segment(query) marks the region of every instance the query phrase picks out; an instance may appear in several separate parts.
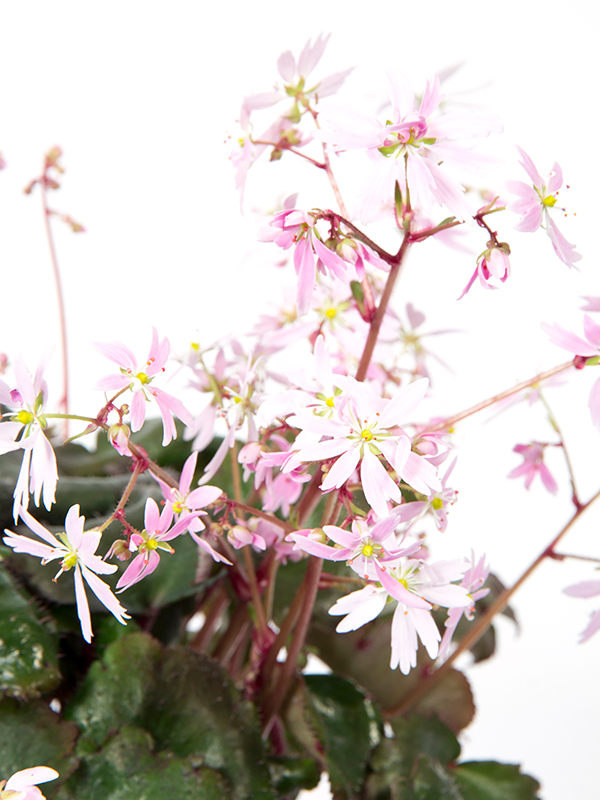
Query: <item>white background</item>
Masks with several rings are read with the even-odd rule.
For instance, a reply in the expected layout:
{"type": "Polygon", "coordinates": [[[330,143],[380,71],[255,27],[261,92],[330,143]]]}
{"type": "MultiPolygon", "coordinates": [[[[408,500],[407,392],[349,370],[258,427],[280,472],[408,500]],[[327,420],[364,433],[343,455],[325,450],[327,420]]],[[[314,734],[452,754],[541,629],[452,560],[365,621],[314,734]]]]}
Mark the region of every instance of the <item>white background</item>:
{"type": "MultiPolygon", "coordinates": [[[[500,292],[485,292],[477,285],[459,305],[455,300],[474,268],[473,256],[452,254],[433,243],[412,255],[398,289],[397,308],[410,299],[427,314],[429,329],[453,327],[466,331],[430,345],[455,368],[455,377],[433,368],[437,413],[452,413],[566,359],[539,329],[539,321],[557,322],[581,334],[580,295],[600,295],[595,241],[597,186],[597,42],[583,2],[427,3],[227,3],[218,7],[192,2],[130,2],[39,2],[3,3],[0,56],[2,78],[0,144],[8,168],[0,173],[0,352],[23,352],[32,366],[50,341],[58,341],[56,307],[38,196],[25,197],[21,189],[40,172],[43,153],[54,144],[62,146],[67,173],[52,205],[85,224],[88,233],[76,236],[57,223],[55,229],[67,303],[74,411],[93,414],[101,402],[91,387],[110,367],[88,347],[91,340],[121,339],[144,357],[154,324],[180,353],[193,338],[206,343],[225,333],[247,330],[292,273],[271,269],[275,255],[268,245],[255,245],[256,222],[240,216],[226,139],[239,133],[235,122],[243,94],[268,90],[276,79],[275,60],[283,49],[299,53],[306,39],[322,31],[334,33],[316,76],[356,65],[343,94],[347,102],[364,102],[369,110],[386,91],[382,72],[388,65],[405,73],[419,89],[435,71],[465,61],[447,91],[488,88],[465,99],[481,101],[505,123],[503,154],[517,142],[529,152],[543,175],[557,159],[571,188],[567,194],[569,217],[558,225],[584,256],[580,274],[569,270],[554,256],[548,237],[512,233],[508,219],[497,223],[513,248],[513,275],[500,292]]],[[[476,720],[463,735],[463,757],[514,762],[541,780],[544,800],[595,800],[600,720],[597,682],[600,636],[580,647],[576,640],[596,602],[565,597],[560,591],[569,584],[594,577],[590,564],[572,561],[546,563],[514,599],[521,634],[507,621],[499,621],[499,657],[469,671],[478,709],[476,720]]],[[[457,557],[472,548],[487,554],[495,572],[509,584],[546,545],[571,514],[566,476],[558,452],[551,453],[550,465],[563,490],[555,499],[535,484],[529,493],[505,475],[521,461],[511,451],[515,443],[550,436],[539,409],[510,411],[486,424],[473,419],[458,428],[459,460],[453,483],[461,492],[447,533],[435,543],[437,555],[457,557]]],[[[572,387],[547,392],[570,446],[583,499],[600,486],[599,435],[588,422],[587,395],[595,374],[575,374],[572,387]]],[[[250,172],[246,208],[265,207],[298,188],[288,159],[250,172]]],[[[598,556],[598,510],[591,510],[564,543],[564,551],[598,556]]],[[[319,177],[309,176],[316,192],[300,196],[307,206],[331,203],[319,177]]],[[[58,396],[60,361],[56,353],[50,378],[58,396]]],[[[356,188],[350,174],[341,179],[349,197],[356,188]]],[[[525,178],[515,161],[508,171],[513,179],[525,178]]]]}

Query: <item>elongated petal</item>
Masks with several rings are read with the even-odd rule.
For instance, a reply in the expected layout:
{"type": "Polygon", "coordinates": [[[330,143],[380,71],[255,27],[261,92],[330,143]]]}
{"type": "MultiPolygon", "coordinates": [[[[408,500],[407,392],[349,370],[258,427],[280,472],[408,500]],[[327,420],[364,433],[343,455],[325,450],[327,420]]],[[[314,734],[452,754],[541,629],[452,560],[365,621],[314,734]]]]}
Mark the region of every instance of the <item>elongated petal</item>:
{"type": "Polygon", "coordinates": [[[125,608],[119,602],[108,585],[99,578],[90,570],[83,566],[82,567],[83,576],[95,595],[100,601],[115,617],[121,624],[126,625],[126,619],[130,618],[125,608]]]}
{"type": "Polygon", "coordinates": [[[333,488],[340,488],[352,475],[356,469],[360,458],[360,451],[358,447],[354,446],[349,449],[336,460],[330,469],[326,477],[321,485],[323,492],[333,488]]]}
{"type": "Polygon", "coordinates": [[[83,637],[86,642],[91,643],[92,635],[91,619],[87,597],[84,586],[81,571],[78,563],[76,564],[74,574],[75,591],[77,608],[77,613],[80,621],[83,637]]]}
{"type": "Polygon", "coordinates": [[[6,783],[4,787],[4,791],[19,791],[27,788],[31,786],[54,780],[59,777],[59,773],[54,769],[44,766],[38,766],[19,771],[13,774],[6,783]]]}
{"type": "Polygon", "coordinates": [[[4,530],[9,535],[3,538],[4,544],[11,548],[18,553],[25,553],[36,556],[42,559],[49,560],[64,555],[64,551],[57,552],[54,548],[25,536],[4,530]]]}
{"type": "Polygon", "coordinates": [[[98,352],[121,367],[131,370],[134,374],[138,371],[135,357],[130,349],[125,345],[117,341],[113,341],[109,343],[104,343],[96,342],[92,343],[92,347],[98,352]]]}

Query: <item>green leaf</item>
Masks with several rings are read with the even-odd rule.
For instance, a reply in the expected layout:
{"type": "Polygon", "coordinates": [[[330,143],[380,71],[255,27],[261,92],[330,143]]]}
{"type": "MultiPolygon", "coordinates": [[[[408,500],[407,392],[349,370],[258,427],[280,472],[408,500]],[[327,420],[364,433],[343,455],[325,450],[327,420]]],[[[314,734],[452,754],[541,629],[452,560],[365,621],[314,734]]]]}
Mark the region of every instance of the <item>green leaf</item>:
{"type": "Polygon", "coordinates": [[[41,623],[31,597],[18,587],[17,583],[5,567],[0,566],[0,692],[21,699],[28,699],[50,690],[59,683],[60,675],[58,664],[58,637],[50,633],[41,623]]]}
{"type": "Polygon", "coordinates": [[[320,779],[320,771],[314,759],[309,758],[274,756],[267,759],[272,782],[278,794],[287,798],[295,798],[298,792],[302,789],[310,790],[317,786],[320,779]]]}
{"type": "Polygon", "coordinates": [[[178,800],[221,800],[228,796],[227,785],[218,773],[187,758],[180,758],[164,753],[154,753],[152,738],[147,732],[138,728],[124,727],[101,751],[86,757],[84,768],[78,771],[61,789],[55,800],[164,800],[169,797],[178,800]]]}
{"type": "Polygon", "coordinates": [[[308,700],[318,719],[321,731],[322,747],[333,791],[336,797],[354,798],[360,791],[365,779],[365,769],[372,750],[380,741],[380,733],[376,719],[376,713],[372,704],[363,693],[348,681],[336,675],[306,675],[305,680],[308,700]]]}
{"type": "Polygon", "coordinates": [[[125,725],[135,723],[143,713],[148,695],[154,686],[157,667],[161,654],[160,645],[146,633],[133,633],[119,639],[107,647],[102,660],[93,663],[81,687],[65,711],[65,717],[77,723],[85,737],[97,747],[101,746],[110,735],[125,725]]]}
{"type": "Polygon", "coordinates": [[[460,786],[464,800],[536,800],[539,796],[540,783],[532,777],[521,773],[519,765],[503,764],[493,761],[463,762],[455,767],[454,773],[457,781],[460,786]]]}
{"type": "Polygon", "coordinates": [[[369,800],[462,800],[453,776],[446,768],[447,764],[457,758],[460,752],[460,746],[451,731],[437,718],[415,717],[395,719],[391,722],[395,738],[383,740],[375,752],[371,764],[372,773],[367,780],[365,797],[369,800]]]}
{"type": "Polygon", "coordinates": [[[155,739],[158,749],[167,749],[179,756],[198,756],[207,765],[223,774],[231,786],[229,797],[234,800],[269,799],[273,797],[269,772],[254,707],[246,701],[242,701],[227,672],[209,657],[182,647],[165,649],[153,689],[149,696],[142,723],[155,739]]]}
{"type": "MultiPolygon", "coordinates": [[[[62,781],[77,767],[77,759],[72,755],[78,728],[72,723],[64,721],[48,707],[48,703],[41,700],[32,701],[27,704],[21,704],[12,699],[0,700],[0,776],[5,778],[29,766],[42,765],[50,766],[58,771],[62,781]]],[[[49,797],[51,796],[48,788],[44,793],[49,797]]]]}

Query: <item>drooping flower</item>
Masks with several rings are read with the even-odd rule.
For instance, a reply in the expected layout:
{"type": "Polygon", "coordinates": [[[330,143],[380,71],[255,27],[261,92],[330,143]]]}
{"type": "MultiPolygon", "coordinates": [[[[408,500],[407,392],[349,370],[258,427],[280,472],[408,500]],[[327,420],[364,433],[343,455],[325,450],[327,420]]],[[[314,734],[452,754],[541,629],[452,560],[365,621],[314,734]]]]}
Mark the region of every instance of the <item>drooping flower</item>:
{"type": "Polygon", "coordinates": [[[317,219],[311,212],[307,213],[292,207],[296,198],[295,194],[284,202],[284,210],[275,214],[272,219],[259,233],[259,240],[265,242],[274,242],[285,251],[294,245],[294,267],[298,277],[297,296],[297,310],[299,316],[303,316],[309,311],[316,279],[317,270],[323,274],[330,272],[345,283],[356,277],[353,265],[345,261],[322,241],[322,236],[317,227],[317,219]]]}
{"type": "Polygon", "coordinates": [[[454,632],[464,614],[471,621],[475,610],[475,603],[489,593],[489,589],[482,588],[489,576],[490,568],[485,562],[485,554],[476,563],[473,551],[469,569],[465,572],[460,585],[466,589],[472,604],[466,607],[455,607],[450,609],[445,624],[446,629],[441,643],[438,656],[442,659],[446,658],[454,632]]]}
{"type": "Polygon", "coordinates": [[[41,538],[45,543],[5,530],[4,543],[18,553],[27,553],[41,558],[43,565],[57,559],[61,559],[61,568],[53,580],[57,580],[63,573],[73,569],[74,576],[77,611],[85,641],[89,643],[93,635],[89,607],[84,584],[84,580],[99,600],[115,617],[124,626],[129,616],[109,588],[97,575],[102,574],[110,574],[116,572],[117,566],[107,564],[96,553],[102,534],[96,529],[84,531],[85,518],[79,515],[79,505],[74,505],[68,511],[65,521],[65,531],[55,536],[47,530],[24,509],[20,509],[19,516],[31,530],[41,538]]]}
{"type": "Polygon", "coordinates": [[[140,367],[131,350],[125,345],[116,341],[109,343],[93,343],[94,349],[118,365],[121,375],[110,375],[102,378],[96,386],[103,391],[122,391],[128,388],[134,394],[131,406],[131,429],[135,432],[141,429],[145,419],[147,403],[154,399],[157,403],[163,423],[163,445],[167,445],[177,434],[173,414],[186,424],[192,424],[192,417],[181,401],[159,388],[151,385],[157,375],[165,371],[165,365],[169,355],[170,347],[168,339],[164,338],[159,343],[157,330],[152,327],[152,342],[146,363],[140,367]]]}
{"type": "Polygon", "coordinates": [[[523,463],[511,471],[508,475],[509,478],[516,478],[525,476],[525,488],[529,489],[534,478],[539,474],[543,484],[550,493],[556,494],[558,490],[558,485],[544,462],[544,453],[548,443],[534,442],[527,444],[519,444],[514,447],[513,451],[523,456],[523,463]]]}
{"type": "MultiPolygon", "coordinates": [[[[579,597],[588,598],[600,595],[600,580],[596,580],[586,581],[570,586],[563,590],[565,594],[575,597],[579,597]]],[[[588,625],[581,635],[580,640],[580,644],[590,639],[593,634],[600,630],[600,609],[592,613],[590,621],[588,625]]]]}
{"type": "MultiPolygon", "coordinates": [[[[541,323],[542,328],[556,345],[579,357],[581,363],[574,364],[578,368],[583,368],[590,359],[595,359],[590,363],[598,363],[597,359],[600,355],[600,325],[594,322],[589,316],[584,315],[584,331],[587,341],[556,324],[541,323]]],[[[592,421],[596,428],[600,431],[600,378],[593,384],[588,400],[592,421]]]]}
{"type": "Polygon", "coordinates": [[[488,289],[495,289],[499,288],[499,284],[505,283],[510,274],[510,265],[509,256],[510,250],[505,242],[500,246],[489,247],[478,257],[476,269],[458,299],[462,299],[468,292],[475,281],[478,277],[483,288],[488,289]]]}
{"type": "Polygon", "coordinates": [[[49,767],[43,766],[38,766],[19,771],[15,773],[7,780],[0,781],[0,800],[45,800],[45,797],[37,786],[37,784],[43,783],[54,780],[59,777],[59,773],[55,770],[49,767]]]}
{"type": "Polygon", "coordinates": [[[533,187],[521,181],[511,180],[507,182],[507,187],[511,193],[517,195],[518,199],[507,204],[507,209],[522,216],[514,229],[525,232],[533,232],[544,226],[559,260],[572,268],[582,257],[575,249],[575,245],[570,244],[563,236],[550,215],[550,210],[556,207],[558,195],[563,183],[562,171],[559,165],[555,162],[549,175],[547,181],[542,178],[532,160],[525,151],[517,146],[521,159],[520,164],[525,170],[533,183],[533,187]]]}
{"type": "Polygon", "coordinates": [[[15,359],[14,368],[17,386],[12,390],[0,378],[0,402],[13,410],[7,414],[8,420],[0,423],[0,454],[19,449],[23,449],[23,459],[14,493],[13,517],[17,523],[20,508],[28,509],[29,495],[33,494],[35,505],[39,507],[40,497],[48,511],[54,502],[58,476],[55,453],[44,432],[47,427],[47,421],[44,415],[44,408],[49,391],[43,374],[53,352],[53,348],[49,348],[41,359],[33,379],[20,355],[15,359]]]}

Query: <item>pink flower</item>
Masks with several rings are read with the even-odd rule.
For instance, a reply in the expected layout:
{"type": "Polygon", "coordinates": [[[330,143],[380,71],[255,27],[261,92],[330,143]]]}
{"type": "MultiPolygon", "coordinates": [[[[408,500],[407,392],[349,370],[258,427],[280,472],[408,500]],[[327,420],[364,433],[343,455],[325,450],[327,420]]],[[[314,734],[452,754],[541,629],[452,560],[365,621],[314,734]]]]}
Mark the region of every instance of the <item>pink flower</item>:
{"type": "Polygon", "coordinates": [[[533,187],[521,181],[507,181],[507,187],[510,192],[517,195],[518,199],[507,204],[507,209],[521,215],[521,219],[515,227],[518,231],[533,232],[544,226],[559,259],[568,266],[573,267],[582,257],[575,249],[575,245],[570,244],[563,236],[550,216],[550,210],[556,206],[557,198],[563,183],[562,170],[558,164],[554,163],[552,170],[549,174],[547,182],[542,178],[530,157],[521,148],[517,147],[522,160],[520,162],[533,183],[533,187]]]}
{"type": "Polygon", "coordinates": [[[174,513],[172,504],[167,503],[160,515],[157,503],[151,498],[147,498],[144,517],[145,529],[140,533],[135,533],[130,536],[130,550],[138,553],[121,576],[117,584],[117,590],[123,591],[149,575],[155,570],[160,561],[159,551],[167,552],[171,554],[175,551],[167,542],[175,538],[188,529],[191,518],[199,516],[199,511],[182,517],[170,528],[174,513]]]}
{"type": "MultiPolygon", "coordinates": [[[[591,581],[586,581],[570,586],[563,590],[566,594],[571,596],[587,598],[600,595],[600,580],[593,580],[591,581]]],[[[587,641],[595,633],[600,629],[600,610],[593,612],[589,623],[585,630],[581,633],[580,643],[587,641]]]]}
{"type": "Polygon", "coordinates": [[[386,607],[389,596],[398,601],[392,621],[391,643],[392,647],[390,665],[392,669],[399,667],[403,674],[408,674],[415,665],[419,639],[423,642],[431,659],[436,658],[441,637],[431,614],[432,604],[453,608],[464,608],[470,606],[471,602],[466,589],[450,582],[461,578],[465,570],[463,562],[455,561],[440,562],[430,565],[420,561],[409,559],[399,562],[391,568],[388,562],[385,571],[381,565],[375,565],[381,587],[376,587],[371,584],[358,591],[339,599],[328,612],[333,615],[345,615],[345,619],[340,622],[336,629],[340,633],[355,630],[375,618],[386,607]]]}
{"type": "Polygon", "coordinates": [[[177,435],[173,415],[175,415],[187,425],[192,423],[192,416],[178,399],[158,388],[150,386],[158,374],[164,371],[170,348],[168,340],[164,337],[159,343],[157,330],[152,327],[152,342],[146,363],[140,368],[131,350],[125,345],[116,341],[109,343],[93,343],[94,348],[103,355],[119,365],[121,374],[106,376],[98,382],[97,388],[110,392],[115,391],[119,393],[127,389],[133,391],[133,398],[131,406],[131,428],[135,432],[141,429],[145,419],[146,403],[154,399],[158,405],[163,423],[163,445],[167,445],[177,435]]]}
{"type": "Polygon", "coordinates": [[[5,798],[5,800],[44,800],[45,798],[41,791],[37,788],[37,784],[54,780],[59,777],[59,773],[55,770],[51,768],[43,766],[38,766],[19,771],[15,773],[6,781],[0,781],[0,798],[5,798]]]}
{"type": "Polygon", "coordinates": [[[386,400],[377,396],[368,386],[349,377],[338,376],[337,382],[347,393],[332,400],[334,415],[330,420],[312,414],[308,408],[300,415],[290,417],[287,423],[321,439],[324,435],[330,438],[312,443],[296,442],[292,448],[298,452],[287,462],[284,472],[293,469],[301,462],[337,458],[329,470],[321,486],[323,491],[339,488],[350,478],[359,465],[362,485],[366,500],[381,520],[389,515],[388,499],[400,504],[402,500],[401,492],[379,459],[381,455],[403,480],[418,491],[426,493],[441,486],[434,467],[422,457],[412,453],[410,439],[399,426],[401,421],[417,407],[427,391],[428,379],[421,379],[400,389],[392,399],[386,400]]]}
{"type": "Polygon", "coordinates": [[[316,279],[317,268],[324,275],[328,270],[338,278],[346,283],[350,280],[347,273],[348,263],[325,245],[316,227],[317,221],[315,215],[291,207],[297,196],[293,196],[284,201],[284,210],[275,214],[270,223],[259,232],[259,240],[266,242],[273,241],[285,251],[294,245],[294,266],[298,277],[297,304],[298,315],[303,316],[309,311],[316,279]]]}
{"type": "Polygon", "coordinates": [[[39,506],[40,496],[48,510],[54,502],[58,475],[55,455],[53,449],[44,432],[48,424],[43,412],[48,393],[48,388],[43,374],[53,352],[53,347],[46,351],[40,362],[33,379],[20,355],[15,359],[14,368],[17,385],[12,391],[4,381],[0,380],[0,403],[15,409],[8,414],[9,421],[0,423],[0,454],[19,449],[23,449],[23,459],[14,493],[13,516],[17,523],[20,508],[27,509],[30,491],[34,496],[35,505],[39,506]]]}
{"type": "Polygon", "coordinates": [[[508,245],[503,242],[503,246],[490,248],[485,251],[479,256],[476,269],[460,296],[459,300],[466,295],[478,276],[483,289],[494,289],[499,288],[499,284],[506,282],[510,274],[510,266],[508,245]]]}
{"type": "Polygon", "coordinates": [[[514,447],[513,451],[523,456],[524,460],[522,464],[511,471],[508,475],[509,478],[516,478],[525,476],[525,488],[529,489],[535,476],[539,475],[546,489],[552,494],[556,494],[558,490],[558,485],[543,460],[545,448],[549,445],[547,443],[531,442],[529,445],[519,444],[514,447]]]}
{"type": "Polygon", "coordinates": [[[464,613],[468,620],[472,620],[475,609],[475,603],[489,593],[489,589],[481,588],[489,577],[490,567],[485,565],[485,555],[476,564],[474,553],[471,552],[471,567],[465,572],[460,585],[467,589],[471,604],[467,607],[461,607],[451,608],[445,623],[446,630],[440,646],[439,658],[445,659],[447,655],[454,632],[464,613]]]}
{"type": "Polygon", "coordinates": [[[83,636],[86,642],[91,642],[92,634],[90,611],[83,581],[85,581],[99,600],[115,617],[124,626],[129,616],[113,594],[108,585],[98,578],[98,574],[110,574],[116,572],[117,566],[107,564],[95,553],[100,542],[101,532],[95,529],[84,531],[85,518],[79,515],[79,505],[74,505],[69,509],[65,521],[65,531],[55,536],[48,531],[25,510],[20,509],[20,517],[31,530],[44,540],[45,544],[24,536],[5,530],[8,536],[3,539],[4,543],[19,553],[26,553],[43,558],[41,563],[46,564],[53,560],[61,559],[61,568],[53,580],[57,580],[64,572],[74,569],[75,591],[78,615],[80,620],[83,636]]]}
{"type": "Polygon", "coordinates": [[[219,498],[222,494],[222,490],[213,486],[202,486],[190,491],[191,482],[195,471],[198,453],[194,452],[187,459],[181,472],[179,487],[175,489],[153,475],[161,487],[163,496],[179,519],[185,517],[188,523],[187,530],[201,549],[210,554],[213,560],[231,564],[226,558],[216,551],[203,539],[197,534],[205,528],[200,516],[206,513],[202,509],[219,498]]]}
{"type": "MultiPolygon", "coordinates": [[[[594,322],[589,316],[584,315],[584,331],[587,341],[568,331],[557,324],[540,323],[542,328],[556,345],[576,355],[582,360],[574,365],[578,368],[582,368],[587,363],[597,364],[600,353],[600,325],[594,322]]],[[[593,385],[589,396],[588,405],[590,409],[593,424],[600,431],[600,378],[593,385]]]]}
{"type": "Polygon", "coordinates": [[[321,138],[334,146],[336,150],[365,149],[374,165],[368,183],[361,193],[358,215],[367,222],[384,204],[392,201],[396,181],[405,199],[409,190],[412,207],[419,211],[432,212],[439,206],[445,206],[460,220],[470,216],[469,208],[464,198],[464,187],[455,179],[453,171],[455,167],[464,168],[467,164],[479,166],[483,159],[473,153],[470,139],[501,130],[495,119],[456,113],[435,116],[443,97],[438,76],[428,82],[418,108],[414,92],[406,82],[390,74],[388,80],[393,109],[385,124],[354,111],[334,109],[330,106],[320,112],[321,138]]]}
{"type": "Polygon", "coordinates": [[[321,529],[306,529],[290,534],[287,539],[295,542],[294,548],[322,558],[334,561],[345,561],[360,575],[364,575],[365,579],[376,579],[373,564],[379,564],[405,556],[414,554],[421,546],[420,541],[399,549],[394,532],[399,522],[398,514],[392,514],[371,527],[365,519],[353,519],[351,531],[327,524],[321,529]],[[329,540],[333,541],[333,545],[325,544],[329,540]]]}

